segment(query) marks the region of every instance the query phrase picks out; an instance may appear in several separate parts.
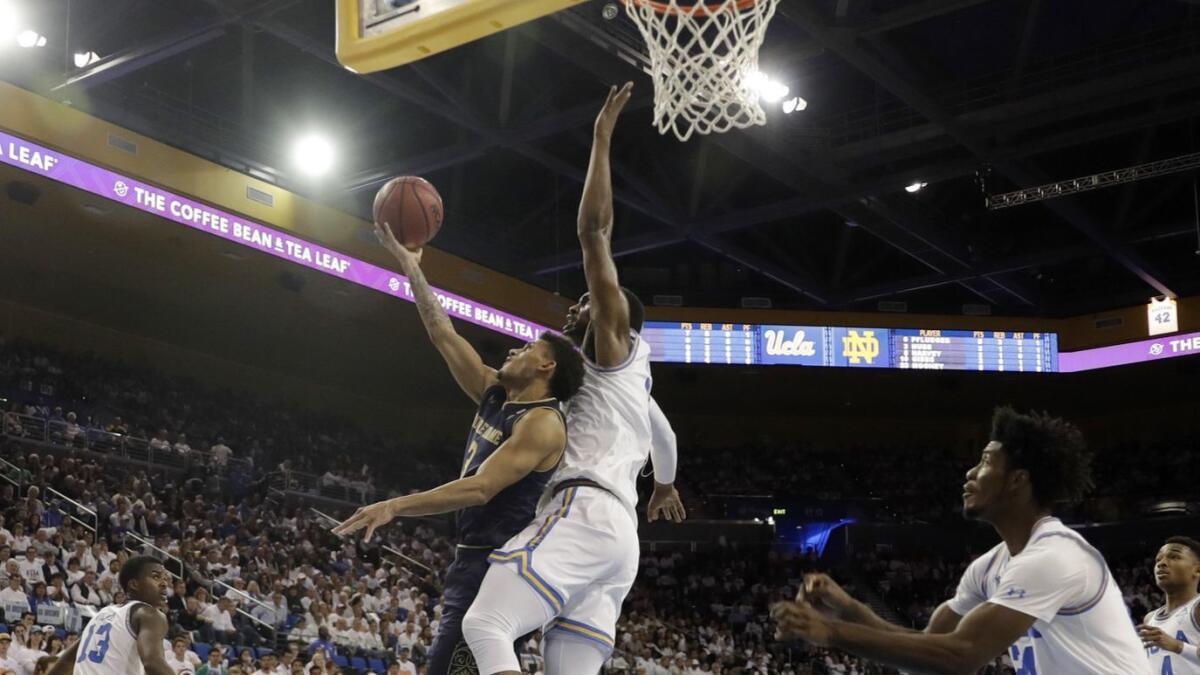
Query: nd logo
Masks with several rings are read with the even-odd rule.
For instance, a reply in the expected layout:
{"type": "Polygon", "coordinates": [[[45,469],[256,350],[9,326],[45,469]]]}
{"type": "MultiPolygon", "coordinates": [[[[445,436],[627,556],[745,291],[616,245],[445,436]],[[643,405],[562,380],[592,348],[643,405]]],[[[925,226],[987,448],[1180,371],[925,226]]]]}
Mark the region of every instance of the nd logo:
{"type": "Polygon", "coordinates": [[[850,365],[864,362],[871,365],[880,353],[879,341],[874,336],[874,330],[863,331],[861,337],[856,330],[850,330],[843,339],[843,353],[849,360],[850,365]]]}

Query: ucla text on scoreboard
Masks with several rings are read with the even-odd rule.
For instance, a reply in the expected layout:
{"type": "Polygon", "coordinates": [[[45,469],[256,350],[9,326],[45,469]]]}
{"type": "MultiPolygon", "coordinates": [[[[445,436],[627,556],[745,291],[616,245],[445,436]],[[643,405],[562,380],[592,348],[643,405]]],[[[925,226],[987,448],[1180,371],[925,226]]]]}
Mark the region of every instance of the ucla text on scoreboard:
{"type": "Polygon", "coordinates": [[[1056,372],[1058,368],[1057,334],[1033,332],[945,330],[683,322],[647,322],[642,335],[651,346],[653,360],[660,362],[742,365],[782,365],[943,370],[971,370],[993,372],[1056,372]]]}

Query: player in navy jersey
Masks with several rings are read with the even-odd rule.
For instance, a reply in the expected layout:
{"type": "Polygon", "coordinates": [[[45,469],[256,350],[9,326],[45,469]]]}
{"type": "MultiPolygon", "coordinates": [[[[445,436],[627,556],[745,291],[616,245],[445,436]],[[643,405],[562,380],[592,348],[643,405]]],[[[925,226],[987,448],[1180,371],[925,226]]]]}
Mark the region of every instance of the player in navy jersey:
{"type": "Polygon", "coordinates": [[[428,491],[384,501],[361,508],[333,531],[341,536],[365,528],[365,539],[369,541],[375,529],[395,518],[457,512],[458,545],[455,560],[445,573],[442,619],[429,656],[428,675],[460,675],[476,672],[474,660],[462,637],[461,621],[476,595],[488,567],[487,556],[531,522],[539,500],[559,463],[566,441],[565,419],[559,405],[579,391],[584,375],[582,357],[567,338],[548,333],[511,352],[499,370],[485,366],[476,350],[456,332],[420,269],[421,251],[411,251],[398,244],[386,223],[376,225],[376,235],[399,262],[412,287],[421,319],[459,386],[480,406],[471,425],[459,479],[428,491]]]}

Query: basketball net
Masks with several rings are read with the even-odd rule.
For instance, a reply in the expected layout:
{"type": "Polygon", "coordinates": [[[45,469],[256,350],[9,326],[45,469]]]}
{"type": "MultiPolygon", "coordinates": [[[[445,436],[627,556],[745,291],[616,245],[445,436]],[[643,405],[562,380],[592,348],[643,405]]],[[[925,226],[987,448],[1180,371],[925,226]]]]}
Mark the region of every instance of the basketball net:
{"type": "Polygon", "coordinates": [[[766,124],[766,115],[759,102],[760,93],[754,81],[758,74],[758,55],[767,28],[780,0],[731,0],[683,2],[679,0],[622,0],[628,15],[637,26],[648,47],[655,90],[655,125],[661,134],[672,132],[683,142],[694,133],[707,134],[766,124]]]}

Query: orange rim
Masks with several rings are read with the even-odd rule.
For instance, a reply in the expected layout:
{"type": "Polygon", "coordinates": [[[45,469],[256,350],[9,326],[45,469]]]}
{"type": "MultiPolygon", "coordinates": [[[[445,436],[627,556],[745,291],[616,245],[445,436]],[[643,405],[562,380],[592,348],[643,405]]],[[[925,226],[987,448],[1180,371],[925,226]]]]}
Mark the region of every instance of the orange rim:
{"type": "MultiPolygon", "coordinates": [[[[724,4],[696,4],[690,9],[680,8],[655,0],[621,0],[625,4],[635,4],[649,7],[659,14],[677,15],[684,14],[704,14],[709,16],[722,13],[724,4]]],[[[738,0],[733,7],[737,10],[742,10],[752,7],[760,0],[738,0]]]]}

